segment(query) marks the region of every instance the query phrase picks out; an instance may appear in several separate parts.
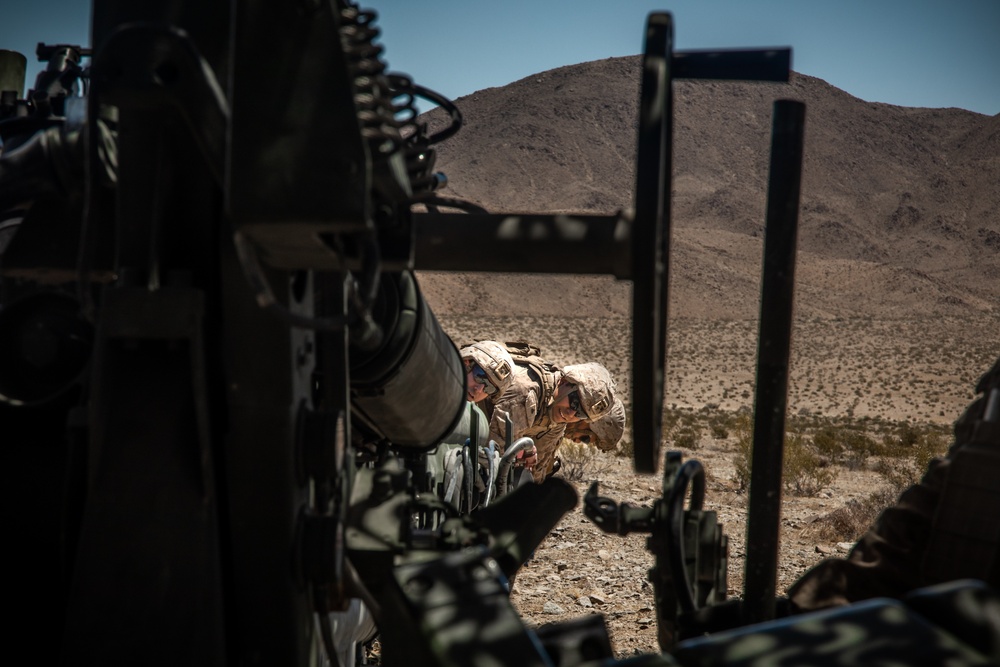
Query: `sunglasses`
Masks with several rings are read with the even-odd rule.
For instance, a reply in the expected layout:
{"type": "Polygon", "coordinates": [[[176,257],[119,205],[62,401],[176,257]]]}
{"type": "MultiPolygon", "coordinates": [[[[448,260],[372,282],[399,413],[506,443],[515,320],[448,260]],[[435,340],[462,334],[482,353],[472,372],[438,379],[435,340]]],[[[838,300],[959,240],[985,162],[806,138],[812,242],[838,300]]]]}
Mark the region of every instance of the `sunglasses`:
{"type": "Polygon", "coordinates": [[[498,389],[489,379],[485,371],[479,365],[473,365],[471,371],[476,382],[480,384],[484,385],[484,390],[488,396],[497,393],[498,389]]]}
{"type": "Polygon", "coordinates": [[[574,411],[578,419],[588,419],[589,417],[582,405],[581,399],[578,391],[574,391],[568,395],[570,409],[574,411]]]}

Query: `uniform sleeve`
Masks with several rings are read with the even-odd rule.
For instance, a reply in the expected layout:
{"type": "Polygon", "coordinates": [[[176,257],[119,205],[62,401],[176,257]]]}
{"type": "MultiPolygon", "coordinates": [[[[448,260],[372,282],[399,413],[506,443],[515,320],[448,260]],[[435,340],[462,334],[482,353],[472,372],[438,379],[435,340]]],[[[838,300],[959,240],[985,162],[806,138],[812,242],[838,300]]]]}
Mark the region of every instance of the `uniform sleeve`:
{"type": "Polygon", "coordinates": [[[557,451],[565,432],[565,424],[556,424],[542,432],[535,435],[535,444],[538,456],[538,460],[532,471],[533,476],[537,482],[543,481],[552,471],[557,451]]]}

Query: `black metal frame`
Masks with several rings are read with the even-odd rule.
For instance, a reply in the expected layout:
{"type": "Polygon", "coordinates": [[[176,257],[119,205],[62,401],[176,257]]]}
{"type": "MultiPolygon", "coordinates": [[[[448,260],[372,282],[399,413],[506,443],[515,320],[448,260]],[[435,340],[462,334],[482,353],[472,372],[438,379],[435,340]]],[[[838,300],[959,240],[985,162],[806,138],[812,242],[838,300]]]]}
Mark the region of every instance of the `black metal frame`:
{"type": "Polygon", "coordinates": [[[653,474],[657,469],[662,431],[663,388],[665,375],[670,236],[670,197],[672,177],[673,80],[683,78],[788,81],[791,49],[674,52],[673,47],[673,23],[669,13],[652,13],[648,19],[643,53],[634,216],[624,215],[456,214],[429,213],[413,215],[417,241],[415,268],[429,270],[567,273],[562,267],[571,266],[579,273],[611,275],[633,283],[632,311],[633,329],[632,358],[632,430],[636,471],[653,474]],[[496,249],[487,256],[477,255],[474,261],[451,248],[472,246],[496,249]]]}
{"type": "MultiPolygon", "coordinates": [[[[315,657],[314,613],[324,618],[321,632],[330,655],[326,613],[360,592],[345,552],[371,555],[365,585],[385,585],[375,598],[399,601],[384,618],[417,601],[405,582],[373,582],[394,559],[408,559],[400,536],[359,537],[365,517],[390,523],[406,505],[406,476],[383,469],[364,483],[373,496],[352,506],[350,343],[377,344],[370,312],[382,269],[546,272],[569,265],[633,282],[633,430],[636,470],[654,473],[659,459],[668,313],[673,80],[680,78],[788,79],[789,50],[674,53],[671,15],[650,14],[644,48],[634,215],[411,214],[404,206],[411,198],[399,142],[379,133],[380,117],[358,114],[360,74],[351,67],[374,63],[366,18],[345,12],[346,4],[163,0],[154,4],[94,0],[92,65],[77,263],[74,276],[84,314],[97,323],[91,371],[84,388],[87,415],[73,426],[87,454],[75,522],[61,652],[65,662],[119,662],[138,655],[153,664],[307,664],[315,657]],[[113,189],[101,178],[107,105],[116,107],[117,170],[113,189]],[[500,250],[470,266],[466,255],[450,249],[480,243],[500,250]],[[346,48],[341,22],[350,20],[358,40],[346,48]],[[383,507],[373,498],[381,492],[397,494],[383,507]],[[322,391],[315,391],[317,367],[324,378],[322,391]]],[[[571,489],[552,481],[508,496],[514,519],[492,506],[454,532],[454,548],[489,534],[500,537],[488,556],[512,573],[571,504],[571,489]],[[528,520],[533,501],[546,507],[528,520]]],[[[408,565],[428,573],[438,567],[417,554],[408,565]]],[[[521,626],[511,623],[511,636],[529,644],[521,626]]]]}

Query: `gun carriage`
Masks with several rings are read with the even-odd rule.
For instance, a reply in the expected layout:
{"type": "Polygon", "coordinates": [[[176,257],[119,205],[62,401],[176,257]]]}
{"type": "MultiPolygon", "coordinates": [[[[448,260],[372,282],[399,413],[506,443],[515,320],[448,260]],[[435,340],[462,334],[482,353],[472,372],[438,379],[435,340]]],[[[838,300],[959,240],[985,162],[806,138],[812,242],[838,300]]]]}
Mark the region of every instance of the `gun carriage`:
{"type": "MultiPolygon", "coordinates": [[[[612,658],[601,617],[533,629],[525,627],[506,598],[511,577],[578,498],[566,482],[514,485],[509,462],[483,440],[480,416],[466,410],[459,355],[420,293],[414,270],[546,272],[570,264],[633,284],[632,417],[636,471],[655,474],[660,466],[670,244],[672,81],[682,78],[788,80],[790,50],[675,52],[671,14],[650,14],[645,35],[634,209],[609,215],[497,214],[441,196],[433,146],[461,128],[461,113],[448,99],[386,68],[374,15],[346,0],[316,3],[94,0],[91,48],[40,44],[36,55],[48,65],[23,99],[24,57],[0,53],[0,352],[5,484],[18,637],[66,662],[231,665],[353,662],[353,647],[379,630],[384,664],[579,664],[612,658]],[[451,117],[451,127],[432,135],[416,116],[416,97],[439,103],[451,117]],[[481,448],[494,460],[484,494],[471,487],[481,448]],[[455,453],[452,477],[428,455],[445,444],[455,453]],[[470,259],[454,249],[487,242],[500,251],[470,259]]],[[[867,645],[869,657],[907,645],[918,654],[972,659],[979,653],[940,628],[931,603],[880,603],[782,623],[774,620],[776,542],[804,109],[800,102],[779,100],[774,105],[746,590],[740,604],[725,603],[726,539],[712,512],[704,511],[704,471],[670,451],[663,461],[663,498],[650,508],[631,508],[589,491],[583,510],[603,531],[650,533],[661,653],[628,661],[655,664],[739,664],[787,648],[811,664],[838,664],[832,630],[845,622],[895,640],[867,645]],[[733,615],[721,633],[716,608],[733,615]],[[732,651],[752,639],[762,650],[732,651]]],[[[932,599],[954,600],[971,589],[959,586],[932,599]]],[[[993,600],[989,589],[972,588],[975,600],[993,600]]]]}

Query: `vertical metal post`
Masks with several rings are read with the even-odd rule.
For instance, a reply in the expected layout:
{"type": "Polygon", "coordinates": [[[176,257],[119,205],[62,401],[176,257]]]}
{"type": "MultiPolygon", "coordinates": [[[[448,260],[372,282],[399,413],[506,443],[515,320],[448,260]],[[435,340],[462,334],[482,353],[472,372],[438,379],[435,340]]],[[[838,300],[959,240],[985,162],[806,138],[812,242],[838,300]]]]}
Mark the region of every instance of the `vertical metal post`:
{"type": "Polygon", "coordinates": [[[753,443],[744,599],[746,621],[753,624],[774,618],[777,555],[782,481],[782,468],[797,231],[804,129],[804,103],[779,99],[774,106],[768,202],[765,234],[753,443]]]}
{"type": "Polygon", "coordinates": [[[633,327],[633,382],[632,386],[634,459],[637,472],[650,473],[656,472],[661,437],[668,295],[672,129],[672,76],[673,30],[671,14],[654,12],[648,19],[644,52],[638,141],[635,216],[632,231],[633,299],[632,309],[633,327]]]}

